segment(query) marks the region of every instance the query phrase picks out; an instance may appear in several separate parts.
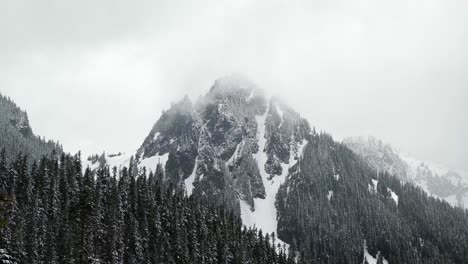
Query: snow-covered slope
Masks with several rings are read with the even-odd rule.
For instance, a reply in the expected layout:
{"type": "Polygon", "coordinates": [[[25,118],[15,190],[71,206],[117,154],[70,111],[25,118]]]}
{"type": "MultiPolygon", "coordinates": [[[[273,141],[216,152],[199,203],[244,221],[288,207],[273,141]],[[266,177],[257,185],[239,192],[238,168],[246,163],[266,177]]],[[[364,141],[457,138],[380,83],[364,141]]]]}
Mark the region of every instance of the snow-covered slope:
{"type": "MultiPolygon", "coordinates": [[[[109,154],[104,153],[100,155],[93,155],[87,158],[82,160],[82,164],[83,170],[88,168],[92,171],[96,171],[97,169],[106,167],[107,165],[111,170],[115,167],[118,171],[124,167],[129,167],[132,156],[133,155],[129,153],[109,154]]],[[[157,155],[143,159],[137,165],[139,169],[146,169],[147,173],[152,172],[154,173],[158,164],[164,167],[169,157],[169,153],[161,155],[157,155]]]]}
{"type": "Polygon", "coordinates": [[[131,159],[131,154],[127,153],[110,154],[102,153],[101,155],[97,155],[97,154],[90,156],[85,159],[82,156],[82,164],[83,170],[90,168],[93,172],[99,168],[103,168],[107,166],[111,169],[115,168],[118,170],[124,167],[128,167],[131,159]]]}

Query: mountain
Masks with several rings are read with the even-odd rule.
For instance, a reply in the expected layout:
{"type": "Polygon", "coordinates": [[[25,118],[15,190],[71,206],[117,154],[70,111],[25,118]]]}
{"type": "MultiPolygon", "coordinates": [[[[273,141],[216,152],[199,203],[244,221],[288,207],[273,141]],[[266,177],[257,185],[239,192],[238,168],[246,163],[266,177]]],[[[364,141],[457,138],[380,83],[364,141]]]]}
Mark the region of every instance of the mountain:
{"type": "Polygon", "coordinates": [[[455,172],[445,172],[403,156],[378,140],[337,142],[327,133],[317,131],[303,118],[279,98],[269,97],[251,81],[239,76],[228,76],[215,81],[208,93],[193,103],[187,96],[164,111],[135,153],[102,154],[88,157],[84,162],[84,174],[80,156],[61,155],[61,159],[49,154],[62,152],[61,147],[52,141],[46,142],[33,134],[26,114],[8,98],[0,97],[1,143],[5,150],[0,157],[0,194],[9,200],[1,202],[2,220],[7,220],[7,225],[0,230],[0,261],[29,263],[45,262],[62,263],[74,262],[107,263],[291,263],[293,257],[298,263],[467,263],[468,256],[468,210],[455,208],[441,198],[464,195],[462,178],[455,172]],[[30,167],[20,152],[41,161],[30,167]]]}
{"type": "Polygon", "coordinates": [[[280,185],[285,181],[289,169],[297,160],[305,143],[310,136],[311,131],[307,122],[278,99],[274,98],[267,100],[262,91],[249,81],[235,76],[230,76],[216,81],[207,95],[193,105],[186,97],[163,113],[136,153],[136,160],[140,165],[155,167],[158,162],[164,165],[166,180],[186,186],[188,193],[202,200],[214,201],[242,214],[246,223],[258,226],[265,232],[276,232],[276,217],[275,198],[280,185]]]}
{"type": "Polygon", "coordinates": [[[347,138],[342,141],[346,145],[365,160],[367,164],[376,170],[386,171],[399,177],[402,181],[409,182],[421,187],[428,193],[436,197],[442,198],[454,206],[468,208],[468,181],[457,172],[453,170],[446,169],[419,161],[407,155],[402,154],[396,151],[392,146],[370,136],[366,138],[364,137],[347,138]]]}
{"type": "Polygon", "coordinates": [[[5,207],[7,226],[0,230],[0,260],[34,263],[41,262],[146,263],[287,263],[293,258],[300,263],[466,263],[468,256],[468,211],[455,207],[433,195],[429,195],[416,183],[432,192],[451,194],[451,187],[438,188],[445,179],[454,182],[456,172],[437,178],[428,165],[412,167],[415,163],[401,156],[390,147],[379,143],[356,145],[337,142],[329,134],[317,131],[303,118],[279,98],[269,97],[251,81],[239,76],[228,76],[215,81],[208,93],[193,103],[187,96],[163,112],[139,148],[134,153],[90,155],[81,165],[80,156],[62,155],[59,161],[53,154],[42,158],[38,166],[29,166],[21,156],[11,159],[20,151],[37,158],[44,149],[39,147],[29,148],[42,141],[32,133],[26,114],[7,98],[3,104],[2,129],[26,142],[12,141],[4,153],[10,160],[0,159],[1,192],[11,198],[5,207]],[[290,254],[287,258],[283,253],[286,248],[290,254]],[[241,230],[241,223],[250,228],[241,230]]]}
{"type": "Polygon", "coordinates": [[[27,113],[18,107],[11,99],[0,94],[0,149],[5,149],[6,157],[8,161],[14,160],[18,154],[22,153],[25,154],[27,153],[30,159],[38,160],[44,155],[49,155],[53,153],[60,154],[63,152],[62,147],[60,144],[50,140],[48,141],[38,136],[34,135],[33,131],[30,125],[27,113]]]}
{"type": "MultiPolygon", "coordinates": [[[[290,246],[291,252],[300,252],[300,259],[307,260],[312,263],[355,263],[380,261],[392,263],[464,263],[468,258],[468,220],[466,211],[454,208],[444,201],[428,195],[420,188],[404,179],[411,176],[404,173],[406,169],[404,161],[384,170],[379,170],[367,160],[350,149],[348,145],[337,142],[327,133],[315,131],[306,120],[278,98],[268,97],[251,81],[239,76],[229,76],[217,79],[207,94],[193,103],[186,97],[163,112],[133,157],[125,159],[124,163],[135,169],[139,167],[156,172],[157,179],[185,189],[188,195],[203,203],[226,207],[241,216],[244,225],[257,227],[266,233],[274,233],[280,242],[290,246]]],[[[113,163],[112,158],[107,158],[107,164],[113,163]]]]}

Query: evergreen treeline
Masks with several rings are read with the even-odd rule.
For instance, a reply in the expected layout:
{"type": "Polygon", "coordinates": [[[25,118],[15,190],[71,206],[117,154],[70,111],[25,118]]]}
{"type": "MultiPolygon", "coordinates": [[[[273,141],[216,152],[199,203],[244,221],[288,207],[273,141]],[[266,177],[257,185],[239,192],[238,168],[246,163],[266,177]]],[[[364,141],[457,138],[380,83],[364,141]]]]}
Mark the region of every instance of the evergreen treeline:
{"type": "Polygon", "coordinates": [[[0,192],[9,199],[5,204],[4,218],[8,221],[6,226],[0,229],[0,262],[13,263],[174,263],[293,263],[291,257],[285,256],[283,249],[276,245],[274,235],[262,235],[261,231],[243,228],[239,217],[221,208],[204,205],[186,196],[182,190],[161,184],[159,180],[163,177],[161,167],[147,176],[144,170],[140,173],[133,167],[123,169],[119,172],[105,168],[92,173],[88,168],[83,175],[79,156],[62,155],[60,160],[45,157],[29,166],[26,156],[20,156],[8,166],[4,150],[0,156],[0,192]]]}
{"type": "Polygon", "coordinates": [[[0,146],[6,148],[6,159],[9,161],[13,161],[19,153],[27,153],[31,159],[39,159],[44,155],[49,155],[53,153],[60,155],[63,151],[61,145],[51,140],[46,140],[33,134],[33,132],[30,126],[27,113],[18,107],[11,99],[0,94],[0,146]]]}
{"type": "Polygon", "coordinates": [[[281,187],[276,199],[279,213],[278,234],[285,241],[291,242],[292,248],[302,251],[305,258],[315,263],[362,263],[365,241],[370,254],[386,259],[391,263],[418,263],[431,264],[468,263],[468,211],[450,206],[447,202],[429,196],[421,189],[410,184],[404,184],[395,176],[384,173],[378,173],[370,168],[356,155],[344,145],[337,143],[329,135],[313,133],[298,166],[292,168],[290,176],[281,187]],[[398,200],[393,196],[392,192],[398,196],[398,200]]]}

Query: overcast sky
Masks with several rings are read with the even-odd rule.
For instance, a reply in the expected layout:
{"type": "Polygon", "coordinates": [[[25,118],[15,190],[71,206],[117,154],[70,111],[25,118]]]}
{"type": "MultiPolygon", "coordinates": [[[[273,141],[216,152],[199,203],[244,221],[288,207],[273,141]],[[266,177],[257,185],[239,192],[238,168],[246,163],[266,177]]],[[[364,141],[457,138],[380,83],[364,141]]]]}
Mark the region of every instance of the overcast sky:
{"type": "Polygon", "coordinates": [[[331,133],[338,139],[348,136],[373,135],[420,159],[468,172],[468,105],[468,0],[361,0],[253,1],[245,0],[183,1],[169,0],[127,1],[1,0],[0,5],[0,92],[11,97],[28,112],[33,129],[37,134],[61,141],[66,151],[103,152],[131,152],[138,148],[163,109],[186,94],[193,98],[206,93],[216,78],[235,72],[244,74],[264,89],[281,96],[316,127],[331,133]]]}

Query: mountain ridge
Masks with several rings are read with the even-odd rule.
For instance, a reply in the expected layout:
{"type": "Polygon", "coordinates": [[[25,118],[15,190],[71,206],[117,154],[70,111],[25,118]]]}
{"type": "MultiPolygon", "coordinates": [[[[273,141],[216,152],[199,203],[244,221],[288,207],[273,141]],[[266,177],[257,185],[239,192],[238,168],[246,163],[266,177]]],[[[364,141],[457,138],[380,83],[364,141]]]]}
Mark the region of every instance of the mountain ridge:
{"type": "Polygon", "coordinates": [[[454,206],[468,208],[468,182],[457,172],[451,169],[447,169],[424,162],[418,160],[407,154],[403,154],[394,149],[391,145],[386,144],[374,137],[368,136],[367,138],[363,137],[345,138],[342,142],[359,155],[372,167],[377,170],[383,170],[399,176],[401,180],[410,182],[422,188],[428,193],[445,200],[454,206]]]}
{"type": "Polygon", "coordinates": [[[27,153],[32,160],[38,160],[44,155],[49,155],[54,154],[58,155],[62,153],[63,149],[60,143],[45,139],[35,135],[30,125],[27,112],[23,110],[12,100],[8,97],[4,96],[0,92],[0,147],[5,148],[6,158],[7,161],[12,161],[21,153],[27,153]]]}
{"type": "Polygon", "coordinates": [[[155,171],[162,180],[186,189],[188,194],[205,203],[225,206],[241,216],[244,225],[258,227],[268,233],[275,233],[278,240],[289,245],[292,252],[302,252],[305,259],[310,259],[318,263],[354,263],[371,260],[370,255],[387,260],[391,263],[460,263],[466,257],[454,248],[465,247],[464,243],[468,238],[468,222],[465,213],[440,200],[428,197],[422,189],[402,181],[394,175],[385,170],[378,171],[346,145],[336,141],[327,133],[317,133],[308,122],[291,108],[274,97],[267,97],[248,81],[240,81],[236,78],[227,77],[215,82],[207,94],[193,103],[186,98],[164,111],[138,150],[132,162],[155,171]],[[446,225],[442,223],[452,223],[455,218],[458,224],[446,225]]]}

